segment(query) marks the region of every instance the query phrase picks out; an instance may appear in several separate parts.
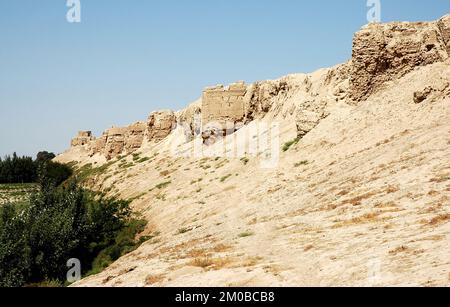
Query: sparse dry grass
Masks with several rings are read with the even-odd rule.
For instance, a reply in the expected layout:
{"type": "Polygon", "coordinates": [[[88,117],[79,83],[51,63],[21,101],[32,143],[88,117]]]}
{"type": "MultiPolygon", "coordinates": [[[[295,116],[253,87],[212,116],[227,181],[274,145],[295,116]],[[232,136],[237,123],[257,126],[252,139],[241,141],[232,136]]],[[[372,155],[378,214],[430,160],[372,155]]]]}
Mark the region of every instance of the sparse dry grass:
{"type": "Polygon", "coordinates": [[[397,186],[388,186],[386,190],[387,195],[388,194],[392,194],[397,192],[401,189],[397,186]]]}
{"type": "Polygon", "coordinates": [[[377,143],[376,146],[377,147],[381,146],[382,145],[388,144],[391,140],[390,139],[386,139],[382,141],[377,143]]]}
{"type": "Polygon", "coordinates": [[[335,204],[329,204],[327,205],[326,205],[322,211],[332,211],[338,208],[339,207],[335,204]]]}
{"type": "Polygon", "coordinates": [[[381,202],[376,204],[375,207],[376,208],[382,209],[389,208],[396,208],[398,207],[396,203],[392,201],[390,202],[385,203],[381,203],[381,202]]]}
{"type": "Polygon", "coordinates": [[[274,264],[272,265],[268,265],[264,267],[264,269],[266,273],[270,273],[274,275],[275,276],[279,276],[282,271],[281,267],[278,265],[274,265],[274,264]]]}
{"type": "Polygon", "coordinates": [[[380,213],[376,212],[372,213],[368,213],[358,217],[353,218],[349,220],[343,221],[338,221],[332,228],[334,229],[349,226],[353,226],[370,223],[376,222],[380,220],[379,217],[380,213]]]}
{"type": "Polygon", "coordinates": [[[213,265],[213,262],[211,258],[207,257],[199,257],[194,259],[188,263],[192,266],[198,267],[205,268],[209,267],[213,265]]]}
{"type": "Polygon", "coordinates": [[[267,192],[267,193],[272,194],[282,189],[284,187],[281,185],[277,185],[277,186],[270,188],[267,192]]]}
{"type": "Polygon", "coordinates": [[[315,247],[312,245],[307,245],[306,247],[305,245],[304,252],[307,252],[313,249],[315,247]]]}
{"type": "Polygon", "coordinates": [[[260,263],[263,259],[262,257],[248,257],[248,258],[237,264],[234,267],[238,268],[243,267],[253,267],[260,263]]]}
{"type": "Polygon", "coordinates": [[[258,218],[256,217],[254,217],[246,224],[250,226],[255,225],[258,223],[258,218]]]}
{"type": "Polygon", "coordinates": [[[192,248],[192,246],[198,246],[205,242],[203,241],[205,240],[197,239],[192,239],[194,240],[187,241],[171,247],[164,247],[156,251],[156,255],[164,254],[168,253],[169,254],[177,254],[186,250],[190,248],[192,248]]]}
{"type": "Polygon", "coordinates": [[[438,176],[431,179],[430,182],[435,183],[442,183],[446,181],[449,181],[450,180],[450,176],[448,175],[440,175],[442,176],[438,176]]]}
{"type": "Polygon", "coordinates": [[[427,195],[430,196],[435,196],[439,195],[439,192],[435,191],[436,190],[432,190],[430,191],[429,191],[427,195]]]}
{"type": "Polygon", "coordinates": [[[231,250],[233,248],[229,245],[223,244],[219,244],[217,245],[212,248],[212,252],[213,251],[217,253],[221,253],[226,252],[231,250]]]}
{"type": "Polygon", "coordinates": [[[342,205],[350,204],[354,206],[358,206],[361,205],[364,200],[369,199],[378,194],[379,193],[373,192],[370,192],[363,194],[353,198],[343,201],[342,205]]]}
{"type": "Polygon", "coordinates": [[[400,253],[403,253],[409,251],[409,248],[406,246],[401,246],[399,247],[394,249],[390,251],[389,252],[390,255],[396,255],[400,253]]]}
{"type": "Polygon", "coordinates": [[[442,224],[450,222],[450,214],[442,214],[430,220],[428,224],[432,226],[436,226],[442,224]]]}
{"type": "Polygon", "coordinates": [[[341,191],[336,195],[341,196],[345,196],[349,194],[350,192],[347,190],[343,190],[341,191]]]}
{"type": "Polygon", "coordinates": [[[163,177],[167,177],[170,173],[170,171],[169,170],[165,170],[165,171],[160,172],[160,176],[163,177]]]}
{"type": "Polygon", "coordinates": [[[208,250],[204,249],[192,249],[194,250],[190,250],[187,254],[187,257],[190,258],[194,258],[207,257],[209,254],[208,250]]]}
{"type": "Polygon", "coordinates": [[[200,257],[196,258],[188,263],[192,266],[199,267],[204,269],[213,270],[220,270],[224,268],[229,267],[234,261],[233,259],[228,257],[220,258],[215,258],[207,256],[208,257],[200,257]]]}
{"type": "Polygon", "coordinates": [[[146,277],[145,282],[146,285],[153,285],[161,282],[164,281],[165,277],[165,275],[161,274],[157,275],[150,275],[146,277]]]}

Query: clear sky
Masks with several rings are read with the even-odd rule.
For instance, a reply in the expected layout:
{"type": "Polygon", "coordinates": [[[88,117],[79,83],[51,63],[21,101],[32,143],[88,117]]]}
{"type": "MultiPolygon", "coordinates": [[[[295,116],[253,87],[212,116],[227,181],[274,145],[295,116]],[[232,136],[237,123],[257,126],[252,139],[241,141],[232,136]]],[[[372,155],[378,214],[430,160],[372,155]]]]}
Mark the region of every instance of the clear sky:
{"type": "MultiPolygon", "coordinates": [[[[204,87],[220,83],[225,84],[239,80],[250,82],[276,78],[290,73],[307,72],[344,62],[350,58],[353,33],[367,22],[366,0],[316,0],[312,1],[290,0],[81,0],[81,23],[68,23],[66,19],[66,0],[0,0],[0,155],[15,152],[34,156],[40,150],[60,152],[68,148],[70,139],[79,130],[91,130],[97,135],[112,125],[126,125],[139,120],[144,120],[151,111],[162,109],[180,109],[199,97],[204,87]]],[[[397,20],[434,20],[450,12],[450,0],[382,0],[382,22],[397,20]]]]}

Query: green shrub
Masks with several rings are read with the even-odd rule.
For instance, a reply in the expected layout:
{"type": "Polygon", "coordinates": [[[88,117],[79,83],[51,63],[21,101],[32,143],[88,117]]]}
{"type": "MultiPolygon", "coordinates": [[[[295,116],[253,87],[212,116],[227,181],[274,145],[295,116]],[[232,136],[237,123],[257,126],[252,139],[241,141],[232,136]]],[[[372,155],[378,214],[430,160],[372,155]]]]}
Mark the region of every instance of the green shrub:
{"type": "Polygon", "coordinates": [[[244,232],[238,235],[239,238],[244,238],[249,237],[254,235],[254,233],[252,232],[244,232]]]}
{"type": "Polygon", "coordinates": [[[309,163],[309,161],[305,160],[303,161],[301,161],[295,164],[294,163],[294,167],[298,167],[306,165],[310,164],[309,163]]]}
{"type": "Polygon", "coordinates": [[[241,162],[245,165],[247,165],[250,160],[248,159],[250,158],[245,157],[241,159],[241,162]]]}
{"type": "Polygon", "coordinates": [[[48,179],[54,181],[58,186],[72,175],[72,170],[70,166],[50,161],[56,156],[52,153],[44,152],[39,152],[35,161],[33,161],[31,157],[18,157],[15,152],[12,156],[6,156],[3,161],[0,157],[0,183],[32,183],[37,181],[39,172],[45,171],[48,179]]]}
{"type": "Polygon", "coordinates": [[[102,271],[119,258],[124,255],[135,250],[138,246],[140,244],[144,242],[143,240],[138,241],[138,244],[135,239],[136,234],[140,233],[144,230],[147,223],[142,220],[132,220],[125,225],[116,235],[114,243],[101,251],[92,263],[92,269],[86,274],[89,275],[96,274],[102,271]]]}
{"type": "Polygon", "coordinates": [[[21,208],[10,205],[6,205],[0,208],[0,286],[22,286],[28,284],[38,284],[44,281],[57,281],[63,284],[65,280],[67,270],[66,263],[68,259],[77,258],[81,261],[84,275],[89,271],[97,271],[104,268],[123,254],[135,249],[140,243],[133,238],[144,229],[146,223],[133,217],[128,202],[109,198],[84,190],[73,182],[58,187],[45,177],[40,177],[40,189],[31,196],[29,204],[21,208]]]}
{"type": "Polygon", "coordinates": [[[230,174],[229,175],[223,176],[220,180],[220,182],[224,182],[231,177],[233,176],[230,174]]]}
{"type": "Polygon", "coordinates": [[[133,155],[132,153],[133,161],[137,162],[135,161],[138,161],[140,158],[140,154],[136,153],[134,153],[133,155]]]}
{"type": "Polygon", "coordinates": [[[16,287],[21,286],[27,281],[31,268],[31,251],[28,245],[28,239],[26,235],[23,231],[26,225],[25,220],[18,218],[18,213],[15,206],[8,204],[0,208],[0,287],[16,287]]]}
{"type": "Polygon", "coordinates": [[[283,151],[286,152],[294,145],[295,145],[301,140],[298,138],[296,139],[295,139],[284,144],[282,148],[283,151]]]}
{"type": "Polygon", "coordinates": [[[193,230],[190,228],[180,228],[179,230],[178,228],[177,234],[184,234],[189,232],[193,230]]]}
{"type": "Polygon", "coordinates": [[[139,163],[143,163],[150,160],[152,158],[148,157],[145,157],[140,159],[136,162],[139,163]]]}
{"type": "Polygon", "coordinates": [[[164,182],[159,184],[155,186],[155,189],[160,189],[160,190],[165,188],[171,184],[171,181],[166,181],[168,182],[164,182]]]}

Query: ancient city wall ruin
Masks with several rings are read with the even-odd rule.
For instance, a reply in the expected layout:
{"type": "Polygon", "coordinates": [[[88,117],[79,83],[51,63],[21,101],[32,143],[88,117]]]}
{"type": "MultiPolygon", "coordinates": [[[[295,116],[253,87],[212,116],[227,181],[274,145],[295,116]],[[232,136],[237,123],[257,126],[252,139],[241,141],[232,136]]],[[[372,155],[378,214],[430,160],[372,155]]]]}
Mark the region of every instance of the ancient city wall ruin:
{"type": "Polygon", "coordinates": [[[399,78],[411,71],[416,67],[444,61],[450,56],[450,14],[436,22],[397,22],[385,24],[370,24],[354,35],[351,80],[351,97],[356,101],[361,101],[379,89],[384,82],[399,78]]]}
{"type": "Polygon", "coordinates": [[[148,133],[147,136],[149,141],[153,141],[158,142],[162,140],[168,136],[172,131],[176,124],[177,120],[174,111],[160,111],[158,112],[153,112],[149,117],[147,121],[147,129],[148,133]]]}
{"type": "Polygon", "coordinates": [[[105,156],[109,160],[114,158],[122,154],[130,154],[141,148],[146,136],[149,142],[158,142],[164,139],[171,133],[172,129],[176,124],[176,118],[173,112],[169,111],[151,113],[148,122],[138,122],[126,127],[114,127],[107,130],[97,139],[93,137],[91,131],[84,131],[79,133],[71,142],[71,147],[78,147],[83,146],[89,152],[91,156],[98,154],[105,156]]]}
{"type": "Polygon", "coordinates": [[[158,142],[166,138],[179,123],[185,128],[188,141],[201,133],[205,143],[234,132],[251,121],[263,117],[273,110],[283,109],[281,105],[289,94],[297,93],[297,98],[289,113],[295,115],[299,139],[314,129],[329,114],[327,110],[328,105],[339,101],[349,104],[355,104],[366,99],[381,88],[385,82],[398,79],[418,67],[448,60],[450,53],[450,14],[435,22],[395,22],[387,24],[369,24],[354,35],[352,60],[329,70],[326,80],[311,80],[307,76],[300,85],[297,80],[288,77],[277,80],[257,82],[249,86],[242,82],[238,82],[226,87],[220,85],[204,89],[201,101],[176,114],[170,110],[151,113],[146,122],[140,122],[124,128],[111,128],[96,140],[89,131],[81,131],[71,142],[72,147],[82,146],[90,150],[92,155],[101,154],[110,159],[123,153],[129,154],[139,149],[144,142],[158,142]],[[331,80],[340,86],[335,91],[319,99],[318,92],[326,90],[331,80]]]}
{"type": "Polygon", "coordinates": [[[82,146],[86,145],[92,141],[93,139],[92,132],[90,131],[81,131],[79,132],[78,132],[77,136],[71,140],[71,145],[72,147],[77,146],[82,146]]]}
{"type": "Polygon", "coordinates": [[[239,82],[230,85],[228,88],[221,85],[205,89],[202,99],[202,122],[205,127],[212,122],[224,125],[231,122],[235,123],[243,120],[245,116],[245,109],[244,98],[247,92],[247,87],[244,82],[239,82]]]}

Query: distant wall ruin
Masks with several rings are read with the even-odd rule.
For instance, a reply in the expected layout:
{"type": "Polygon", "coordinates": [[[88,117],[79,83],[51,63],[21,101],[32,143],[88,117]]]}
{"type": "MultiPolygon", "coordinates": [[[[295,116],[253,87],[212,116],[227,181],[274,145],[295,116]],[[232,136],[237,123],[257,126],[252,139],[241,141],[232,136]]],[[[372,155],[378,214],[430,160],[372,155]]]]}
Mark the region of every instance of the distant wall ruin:
{"type": "Polygon", "coordinates": [[[101,154],[110,160],[122,154],[129,154],[134,152],[141,148],[147,136],[148,142],[159,142],[169,135],[176,124],[176,117],[174,113],[169,111],[151,113],[148,122],[138,122],[126,127],[114,127],[107,130],[97,139],[93,137],[91,131],[85,131],[79,132],[77,136],[71,141],[71,147],[78,147],[82,146],[89,151],[91,155],[101,154]]]}
{"type": "Polygon", "coordinates": [[[399,78],[410,72],[416,67],[444,61],[450,56],[450,14],[436,22],[396,22],[384,24],[369,24],[354,35],[353,48],[351,79],[351,96],[355,102],[363,100],[379,89],[384,82],[399,78]]]}
{"type": "Polygon", "coordinates": [[[222,85],[206,88],[202,95],[202,99],[181,112],[163,111],[151,113],[146,122],[140,122],[124,128],[115,128],[108,130],[96,140],[89,131],[81,131],[71,142],[72,147],[82,147],[91,151],[92,155],[101,154],[111,159],[120,154],[129,154],[141,148],[144,142],[159,142],[167,137],[178,123],[185,128],[186,139],[190,140],[201,134],[205,143],[214,141],[218,138],[234,132],[253,120],[262,118],[270,112],[272,116],[281,112],[295,116],[299,138],[303,137],[318,125],[329,113],[327,108],[330,103],[343,102],[349,104],[355,104],[366,99],[381,88],[385,82],[398,79],[418,67],[448,60],[450,56],[450,14],[434,22],[396,22],[385,24],[369,24],[355,34],[353,42],[353,53],[351,61],[330,70],[325,80],[316,80],[305,77],[301,84],[294,78],[286,77],[278,80],[257,82],[248,86],[243,82],[234,83],[226,87],[222,85]],[[327,86],[335,81],[340,85],[319,100],[319,92],[326,90],[327,86]],[[282,104],[293,92],[297,95],[295,99],[295,105],[285,109],[282,104]]]}
{"type": "Polygon", "coordinates": [[[172,111],[161,111],[157,112],[153,112],[149,117],[147,122],[148,140],[150,141],[154,141],[158,142],[162,140],[168,136],[172,131],[177,121],[175,113],[172,111]]]}
{"type": "Polygon", "coordinates": [[[93,140],[92,133],[91,131],[82,131],[78,132],[77,136],[71,140],[71,145],[72,147],[77,146],[83,146],[88,144],[93,140]]]}
{"type": "Polygon", "coordinates": [[[441,32],[442,36],[443,39],[446,46],[446,49],[449,56],[450,56],[450,15],[447,15],[443,17],[438,21],[438,26],[441,32]]]}
{"type": "Polygon", "coordinates": [[[147,125],[143,122],[137,122],[137,123],[130,125],[127,129],[124,136],[125,140],[124,145],[124,149],[127,154],[131,153],[139,149],[142,145],[146,132],[147,125]]]}
{"type": "Polygon", "coordinates": [[[107,136],[105,148],[103,149],[103,153],[108,160],[109,160],[119,155],[123,152],[124,152],[125,144],[125,136],[127,132],[127,128],[112,128],[108,130],[107,130],[106,134],[107,136]]]}
{"type": "Polygon", "coordinates": [[[218,137],[223,137],[224,135],[232,133],[243,126],[246,113],[245,109],[246,105],[244,99],[247,93],[247,87],[244,82],[238,82],[232,84],[227,87],[220,85],[208,88],[203,92],[202,101],[202,133],[204,140],[209,140],[218,137]]]}
{"type": "Polygon", "coordinates": [[[230,85],[227,87],[220,85],[208,88],[203,92],[202,105],[202,121],[203,125],[207,125],[212,122],[225,125],[226,123],[243,121],[245,116],[245,107],[244,98],[247,92],[247,87],[244,82],[239,82],[230,85]]]}

